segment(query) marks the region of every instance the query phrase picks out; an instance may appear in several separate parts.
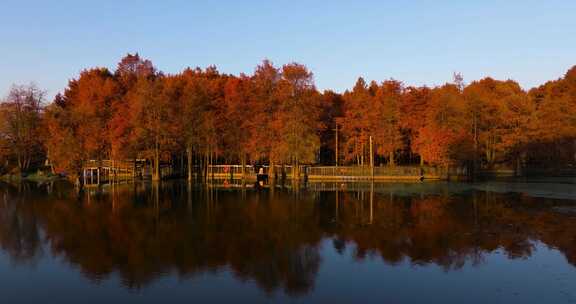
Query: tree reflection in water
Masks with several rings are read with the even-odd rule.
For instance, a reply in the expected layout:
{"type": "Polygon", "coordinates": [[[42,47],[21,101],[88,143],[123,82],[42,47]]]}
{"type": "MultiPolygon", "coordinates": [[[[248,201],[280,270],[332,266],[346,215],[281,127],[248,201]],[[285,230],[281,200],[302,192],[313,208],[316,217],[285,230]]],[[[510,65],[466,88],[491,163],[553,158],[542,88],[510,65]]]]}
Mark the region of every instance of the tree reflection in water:
{"type": "Polygon", "coordinates": [[[96,283],[118,273],[127,288],[134,289],[144,288],[160,277],[171,274],[186,279],[206,272],[231,271],[238,280],[255,282],[268,294],[280,289],[291,295],[306,294],[312,290],[321,264],[322,240],[331,239],[336,252],[344,255],[351,251],[356,261],[376,256],[392,266],[405,261],[415,265],[437,264],[449,272],[466,264],[481,265],[486,254],[501,250],[511,259],[529,257],[535,249],[534,242],[539,241],[562,252],[572,265],[576,265],[576,218],[573,213],[558,212],[556,207],[571,203],[566,201],[527,197],[516,194],[498,194],[489,192],[449,193],[441,195],[395,195],[393,191],[310,191],[303,188],[296,192],[283,188],[240,191],[231,189],[219,190],[176,182],[159,185],[139,184],[108,187],[79,193],[63,185],[48,188],[16,188],[5,185],[0,186],[0,247],[16,263],[33,262],[45,249],[76,267],[87,277],[96,283]]]}

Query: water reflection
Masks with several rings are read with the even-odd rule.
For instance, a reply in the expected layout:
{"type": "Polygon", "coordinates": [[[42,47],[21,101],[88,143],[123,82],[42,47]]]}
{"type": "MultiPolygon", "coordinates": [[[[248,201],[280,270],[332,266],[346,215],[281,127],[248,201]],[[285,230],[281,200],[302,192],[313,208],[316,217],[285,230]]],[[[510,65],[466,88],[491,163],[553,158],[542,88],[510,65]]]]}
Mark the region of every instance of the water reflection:
{"type": "Polygon", "coordinates": [[[504,252],[509,259],[522,259],[534,254],[534,242],[539,241],[562,252],[572,267],[576,265],[576,219],[570,201],[536,198],[515,194],[501,194],[479,191],[440,194],[400,195],[391,187],[369,185],[359,190],[342,190],[337,186],[325,191],[303,188],[296,190],[291,186],[242,190],[228,187],[222,189],[169,181],[161,185],[145,184],[117,185],[79,193],[63,185],[46,188],[17,188],[5,185],[0,186],[0,246],[14,264],[33,263],[40,256],[47,254],[62,258],[96,284],[117,273],[127,289],[143,289],[164,275],[186,278],[223,271],[230,271],[238,281],[254,281],[267,294],[281,289],[288,295],[303,295],[312,292],[322,261],[322,242],[329,239],[336,252],[342,255],[351,254],[356,262],[377,256],[387,265],[399,265],[405,262],[414,265],[436,264],[449,272],[470,264],[481,267],[487,255],[497,251],[504,252]]]}

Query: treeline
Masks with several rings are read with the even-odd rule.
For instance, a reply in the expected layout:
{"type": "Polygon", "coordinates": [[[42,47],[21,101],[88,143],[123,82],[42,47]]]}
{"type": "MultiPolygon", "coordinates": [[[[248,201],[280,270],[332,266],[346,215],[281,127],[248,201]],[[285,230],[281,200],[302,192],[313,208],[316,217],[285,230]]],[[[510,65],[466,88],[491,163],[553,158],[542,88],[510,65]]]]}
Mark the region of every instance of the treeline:
{"type": "Polygon", "coordinates": [[[42,91],[33,86],[14,87],[0,107],[0,156],[3,169],[24,171],[47,158],[55,170],[76,174],[83,161],[91,159],[150,159],[154,165],[154,178],[159,178],[159,163],[168,162],[192,169],[185,164],[204,166],[209,163],[332,164],[369,165],[371,139],[376,165],[417,164],[481,168],[566,165],[574,163],[576,156],[576,66],[569,70],[564,77],[526,92],[513,80],[502,81],[486,78],[465,85],[460,75],[456,74],[453,83],[431,88],[406,86],[395,80],[368,83],[360,77],[352,89],[341,94],[330,91],[319,92],[315,87],[312,74],[303,64],[291,63],[278,68],[265,59],[250,76],[221,74],[215,67],[187,69],[177,74],[163,74],[148,60],[129,54],[121,60],[114,72],[102,67],[83,70],[51,104],[43,105],[42,91]]]}

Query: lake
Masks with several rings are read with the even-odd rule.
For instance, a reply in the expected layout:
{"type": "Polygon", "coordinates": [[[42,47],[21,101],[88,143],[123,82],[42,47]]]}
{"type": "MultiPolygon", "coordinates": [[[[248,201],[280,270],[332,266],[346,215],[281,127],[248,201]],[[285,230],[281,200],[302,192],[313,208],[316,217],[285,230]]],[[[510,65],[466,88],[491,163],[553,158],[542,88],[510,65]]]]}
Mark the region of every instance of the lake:
{"type": "Polygon", "coordinates": [[[455,183],[441,182],[356,184],[340,183],[290,184],[267,187],[221,183],[210,185],[192,185],[177,181],[116,185],[78,191],[65,184],[35,186],[31,184],[11,185],[0,183],[0,291],[3,303],[268,303],[576,303],[576,180],[572,178],[507,180],[473,183],[455,183]]]}

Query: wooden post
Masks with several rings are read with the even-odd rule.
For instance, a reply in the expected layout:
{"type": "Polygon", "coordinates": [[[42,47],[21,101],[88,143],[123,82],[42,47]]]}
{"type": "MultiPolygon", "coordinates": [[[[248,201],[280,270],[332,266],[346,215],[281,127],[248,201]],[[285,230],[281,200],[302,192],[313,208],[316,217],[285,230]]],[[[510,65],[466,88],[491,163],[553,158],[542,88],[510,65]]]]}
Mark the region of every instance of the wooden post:
{"type": "Polygon", "coordinates": [[[371,178],[374,179],[374,162],[373,145],[372,136],[369,137],[370,149],[370,162],[371,174],[371,178]]]}

